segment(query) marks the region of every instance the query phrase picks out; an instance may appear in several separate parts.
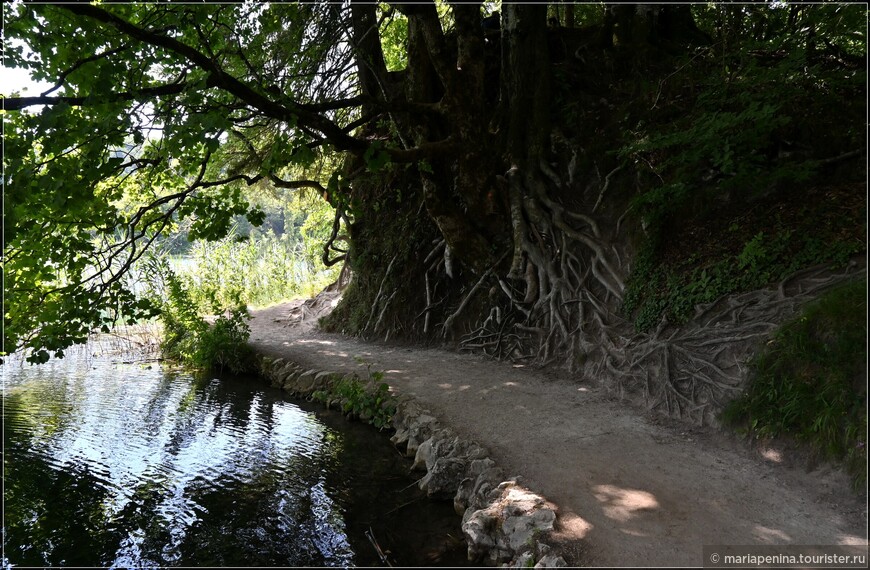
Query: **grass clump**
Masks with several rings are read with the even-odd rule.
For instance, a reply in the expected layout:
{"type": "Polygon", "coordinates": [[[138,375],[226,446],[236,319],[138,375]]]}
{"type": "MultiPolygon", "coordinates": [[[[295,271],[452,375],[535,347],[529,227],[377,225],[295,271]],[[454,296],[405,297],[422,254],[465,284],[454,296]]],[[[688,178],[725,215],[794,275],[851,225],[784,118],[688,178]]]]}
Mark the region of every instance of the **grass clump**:
{"type": "Polygon", "coordinates": [[[753,361],[754,379],[744,395],[730,403],[722,413],[722,419],[726,424],[737,426],[739,431],[758,437],[790,436],[809,445],[822,458],[844,462],[857,489],[864,485],[867,474],[867,414],[866,371],[867,347],[866,304],[867,280],[862,280],[836,288],[808,306],[798,317],[782,326],[765,348],[753,361]]]}
{"type": "Polygon", "coordinates": [[[339,266],[325,268],[320,260],[321,244],[328,238],[320,236],[306,241],[296,241],[286,234],[279,236],[270,230],[250,237],[232,234],[220,240],[212,242],[196,242],[191,251],[191,263],[179,270],[193,301],[201,312],[211,311],[214,306],[229,306],[237,302],[245,305],[261,307],[289,299],[312,296],[337,279],[339,266]]]}
{"type": "Polygon", "coordinates": [[[249,315],[246,308],[237,300],[228,308],[223,310],[213,307],[213,313],[219,313],[211,324],[202,317],[190,291],[183,281],[170,269],[166,259],[152,258],[146,269],[146,279],[149,285],[152,302],[161,309],[159,318],[163,328],[161,351],[165,357],[191,368],[201,370],[230,371],[237,374],[254,370],[253,352],[247,343],[250,331],[247,321],[249,315]]]}
{"type": "Polygon", "coordinates": [[[368,381],[355,378],[344,378],[330,391],[320,390],[313,393],[311,398],[324,404],[328,407],[333,400],[337,401],[343,413],[352,415],[370,423],[380,430],[390,426],[393,417],[396,412],[396,402],[389,390],[389,385],[383,381],[383,373],[378,371],[372,372],[369,364],[369,377],[368,381]]]}

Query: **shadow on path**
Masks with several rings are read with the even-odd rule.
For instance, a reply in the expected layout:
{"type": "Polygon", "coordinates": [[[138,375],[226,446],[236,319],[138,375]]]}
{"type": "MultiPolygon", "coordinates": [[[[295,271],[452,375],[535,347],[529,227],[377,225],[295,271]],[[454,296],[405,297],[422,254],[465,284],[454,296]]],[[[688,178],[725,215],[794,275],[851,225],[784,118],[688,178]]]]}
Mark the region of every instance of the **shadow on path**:
{"type": "Polygon", "coordinates": [[[560,506],[557,530],[552,540],[561,547],[569,563],[596,566],[701,566],[703,545],[719,544],[867,545],[867,504],[849,490],[847,476],[825,467],[810,473],[781,464],[776,456],[761,457],[715,429],[694,427],[651,416],[610,398],[592,385],[553,371],[538,371],[506,363],[432,349],[385,345],[315,331],[313,318],[299,322],[299,301],[252,312],[251,345],[260,353],[292,360],[306,367],[345,372],[381,371],[394,393],[411,395],[437,415],[442,423],[487,447],[498,464],[509,474],[521,475],[527,486],[560,506]]]}

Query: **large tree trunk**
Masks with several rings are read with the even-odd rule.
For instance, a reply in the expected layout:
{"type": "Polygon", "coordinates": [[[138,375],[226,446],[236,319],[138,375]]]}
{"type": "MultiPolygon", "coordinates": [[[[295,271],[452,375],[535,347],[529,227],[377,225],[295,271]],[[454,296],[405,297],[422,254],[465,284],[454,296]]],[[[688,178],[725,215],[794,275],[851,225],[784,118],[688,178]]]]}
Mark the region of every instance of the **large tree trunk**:
{"type": "Polygon", "coordinates": [[[507,151],[511,161],[521,168],[537,164],[547,146],[550,132],[551,76],[547,38],[546,15],[546,5],[505,4],[503,14],[502,98],[506,101],[508,145],[507,151]]]}
{"type": "MultiPolygon", "coordinates": [[[[445,321],[443,330],[449,334],[457,315],[486,280],[496,281],[490,289],[495,306],[508,308],[504,313],[495,312],[462,342],[511,336],[514,340],[508,356],[544,361],[559,355],[579,358],[592,347],[605,324],[608,303],[621,298],[623,288],[621,268],[613,262],[608,237],[599,231],[592,204],[579,204],[581,211],[570,211],[562,202],[568,189],[551,165],[552,121],[552,86],[546,4],[502,4],[501,69],[497,117],[486,103],[483,32],[479,4],[452,4],[454,34],[445,34],[433,3],[395,5],[409,20],[409,66],[404,95],[410,103],[426,104],[438,110],[441,117],[402,115],[395,125],[412,146],[448,140],[456,151],[419,165],[423,205],[444,239],[426,256],[427,262],[443,246],[444,264],[427,264],[425,285],[428,299],[431,270],[436,272],[434,279],[457,276],[452,259],[479,276],[455,311],[445,321]],[[512,250],[510,265],[502,262],[512,250]],[[599,316],[593,325],[589,315],[599,316]]],[[[498,342],[496,354],[506,349],[498,342]]]]}
{"type": "Polygon", "coordinates": [[[411,102],[436,103],[444,119],[440,124],[430,121],[416,124],[411,135],[416,145],[449,138],[457,150],[451,159],[429,161],[420,171],[425,207],[444,237],[447,252],[476,272],[486,270],[493,256],[493,247],[483,223],[487,180],[492,177],[484,165],[489,161],[486,152],[488,147],[484,105],[483,35],[480,25],[480,4],[467,4],[452,6],[456,25],[455,50],[442,30],[434,3],[420,4],[395,4],[409,19],[409,73],[406,94],[411,102]]]}
{"type": "Polygon", "coordinates": [[[501,92],[502,109],[506,114],[507,143],[506,148],[511,165],[509,188],[514,246],[510,272],[511,277],[518,278],[523,275],[523,253],[528,254],[527,227],[528,204],[534,203],[528,194],[540,186],[539,164],[545,159],[551,129],[550,118],[550,66],[546,33],[546,5],[505,4],[503,9],[502,66],[501,92]]]}
{"type": "Polygon", "coordinates": [[[622,4],[607,5],[606,15],[602,33],[602,40],[605,45],[631,50],[641,51],[651,46],[680,46],[706,44],[712,39],[697,27],[691,13],[691,5],[622,4]]]}
{"type": "Polygon", "coordinates": [[[620,268],[612,262],[610,246],[591,213],[594,209],[590,204],[588,212],[569,210],[562,202],[568,189],[550,162],[552,131],[551,63],[548,51],[546,4],[502,4],[502,65],[499,130],[503,137],[503,146],[509,167],[504,179],[509,201],[509,216],[512,232],[513,256],[505,279],[505,268],[500,268],[497,283],[506,296],[507,311],[491,313],[467,339],[471,346],[492,346],[501,355],[504,330],[517,340],[508,351],[509,356],[546,361],[559,355],[579,358],[592,344],[600,328],[590,327],[589,313],[594,312],[600,317],[610,299],[620,299],[624,288],[620,268]]]}
{"type": "Polygon", "coordinates": [[[351,15],[353,30],[352,36],[355,46],[356,65],[361,88],[363,94],[379,100],[385,100],[390,97],[387,70],[377,27],[376,4],[353,1],[351,5],[351,15]]]}
{"type": "Polygon", "coordinates": [[[573,29],[575,25],[575,14],[573,0],[562,0],[566,4],[565,9],[565,28],[573,29]]]}

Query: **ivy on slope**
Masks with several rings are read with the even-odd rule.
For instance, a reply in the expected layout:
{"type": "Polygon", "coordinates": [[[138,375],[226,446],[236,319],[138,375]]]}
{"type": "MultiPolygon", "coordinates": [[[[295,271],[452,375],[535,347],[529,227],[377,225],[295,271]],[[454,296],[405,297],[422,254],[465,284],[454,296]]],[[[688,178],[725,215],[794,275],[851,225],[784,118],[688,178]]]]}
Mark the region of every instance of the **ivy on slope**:
{"type": "Polygon", "coordinates": [[[636,165],[640,189],[629,210],[641,219],[645,233],[627,287],[622,310],[642,332],[654,327],[665,317],[674,324],[684,323],[698,304],[710,303],[725,294],[751,290],[779,281],[795,271],[816,264],[844,265],[852,255],[866,250],[865,172],[860,163],[864,143],[863,120],[866,72],[858,67],[812,58],[804,48],[788,50],[746,45],[717,59],[701,52],[691,57],[660,83],[653,108],[645,110],[617,155],[636,165]]]}
{"type": "MultiPolygon", "coordinates": [[[[800,269],[817,264],[828,263],[834,268],[844,267],[852,255],[866,250],[866,245],[856,232],[846,238],[822,224],[821,228],[795,230],[782,225],[774,226],[769,231],[760,231],[744,242],[738,253],[704,259],[701,254],[695,252],[680,260],[662,263],[651,247],[642,251],[627,286],[627,291],[622,310],[633,317],[636,328],[640,331],[647,331],[655,327],[664,317],[674,324],[686,323],[698,305],[710,303],[727,294],[757,289],[782,280],[800,269]]],[[[864,215],[859,208],[852,213],[854,218],[864,215]]],[[[734,222],[732,233],[738,233],[742,229],[734,222]]],[[[844,224],[859,222],[844,216],[844,224]]],[[[817,218],[813,216],[805,221],[811,223],[817,218]]]]}

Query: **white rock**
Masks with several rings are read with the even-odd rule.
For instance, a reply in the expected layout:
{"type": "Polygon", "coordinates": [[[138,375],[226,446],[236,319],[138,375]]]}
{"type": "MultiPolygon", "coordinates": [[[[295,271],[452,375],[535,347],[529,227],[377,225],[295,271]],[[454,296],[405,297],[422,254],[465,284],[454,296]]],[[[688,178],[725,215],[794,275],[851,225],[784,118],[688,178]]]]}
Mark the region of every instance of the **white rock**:
{"type": "Polygon", "coordinates": [[[524,568],[531,567],[534,561],[533,555],[529,552],[525,552],[518,557],[512,567],[519,568],[524,568]]]}
{"type": "Polygon", "coordinates": [[[538,568],[566,567],[567,564],[563,557],[559,556],[551,555],[547,555],[542,558],[536,563],[534,567],[538,568]]]}
{"type": "Polygon", "coordinates": [[[430,463],[434,465],[433,450],[433,438],[430,438],[419,445],[416,452],[414,461],[411,468],[412,471],[427,471],[430,463]]]}

